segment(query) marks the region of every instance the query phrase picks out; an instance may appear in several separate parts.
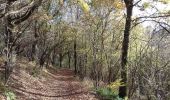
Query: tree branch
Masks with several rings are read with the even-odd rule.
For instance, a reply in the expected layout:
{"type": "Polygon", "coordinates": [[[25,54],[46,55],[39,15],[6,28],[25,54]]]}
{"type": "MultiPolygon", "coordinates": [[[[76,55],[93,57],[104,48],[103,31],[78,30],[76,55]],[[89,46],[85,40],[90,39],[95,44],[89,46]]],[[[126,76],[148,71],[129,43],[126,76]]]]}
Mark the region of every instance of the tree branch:
{"type": "Polygon", "coordinates": [[[42,0],[35,0],[33,1],[28,5],[19,10],[10,12],[4,15],[9,19],[7,20],[9,20],[11,25],[16,24],[18,24],[26,20],[27,18],[28,20],[28,18],[39,5],[41,4],[42,0]]]}
{"type": "Polygon", "coordinates": [[[163,18],[170,17],[170,14],[164,13],[157,13],[157,15],[144,16],[140,17],[137,18],[132,21],[136,21],[141,19],[145,19],[143,18],[148,19],[152,19],[163,18]]]}
{"type": "Polygon", "coordinates": [[[139,0],[132,6],[135,6],[140,2],[143,0],[139,0]]]}
{"type": "Polygon", "coordinates": [[[0,18],[4,17],[5,13],[5,9],[6,5],[5,3],[1,4],[0,5],[0,18]]]}

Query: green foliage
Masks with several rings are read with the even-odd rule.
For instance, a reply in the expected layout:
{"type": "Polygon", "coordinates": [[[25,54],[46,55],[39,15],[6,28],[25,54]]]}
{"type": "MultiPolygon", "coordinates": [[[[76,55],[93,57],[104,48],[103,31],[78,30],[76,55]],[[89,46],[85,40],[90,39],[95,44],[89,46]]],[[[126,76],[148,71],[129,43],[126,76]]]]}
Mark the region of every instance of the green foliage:
{"type": "MultiPolygon", "coordinates": [[[[105,87],[97,89],[96,92],[99,96],[100,97],[104,100],[125,100],[121,98],[118,96],[118,90],[120,86],[124,86],[125,84],[121,82],[121,79],[117,79],[117,80],[111,83],[105,87]]],[[[127,100],[127,99],[128,98],[124,99],[127,100]]]]}
{"type": "Polygon", "coordinates": [[[118,96],[112,89],[108,87],[103,87],[105,88],[100,88],[96,90],[96,92],[99,96],[99,97],[103,99],[101,100],[124,100],[118,96]]]}
{"type": "Polygon", "coordinates": [[[30,74],[31,75],[34,77],[37,77],[40,73],[40,69],[35,67],[35,69],[34,67],[30,74]]]}
{"type": "Polygon", "coordinates": [[[4,93],[7,89],[3,83],[1,81],[0,83],[0,92],[4,93]]]}
{"type": "Polygon", "coordinates": [[[4,93],[4,95],[5,95],[7,99],[5,100],[16,100],[16,95],[8,88],[1,82],[0,83],[0,93],[4,93]]]}
{"type": "Polygon", "coordinates": [[[143,3],[143,5],[144,9],[148,8],[150,5],[148,2],[147,2],[143,3]]]}
{"type": "Polygon", "coordinates": [[[16,100],[16,95],[11,91],[7,91],[6,90],[5,95],[7,99],[8,100],[16,100]]]}
{"type": "Polygon", "coordinates": [[[117,80],[111,83],[107,86],[109,88],[113,90],[111,91],[116,91],[114,92],[118,94],[118,90],[120,86],[124,86],[125,85],[122,81],[121,83],[121,79],[117,79],[117,80]]]}

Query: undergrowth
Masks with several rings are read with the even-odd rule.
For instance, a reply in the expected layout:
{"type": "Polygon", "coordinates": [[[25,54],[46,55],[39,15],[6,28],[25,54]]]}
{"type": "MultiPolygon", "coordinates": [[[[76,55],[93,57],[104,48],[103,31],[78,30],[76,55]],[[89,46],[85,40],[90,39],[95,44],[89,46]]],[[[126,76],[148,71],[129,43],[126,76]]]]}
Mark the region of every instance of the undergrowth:
{"type": "Polygon", "coordinates": [[[8,88],[1,82],[0,83],[0,93],[2,93],[6,98],[6,100],[16,100],[16,96],[12,90],[8,88]]]}
{"type": "Polygon", "coordinates": [[[122,83],[120,79],[116,80],[115,82],[113,82],[106,86],[101,88],[96,89],[96,92],[99,98],[103,100],[127,100],[127,98],[124,99],[119,97],[118,92],[118,90],[120,86],[124,86],[125,84],[122,83]]]}
{"type": "Polygon", "coordinates": [[[35,67],[31,70],[30,75],[32,75],[33,77],[37,77],[40,73],[40,69],[35,67]]]}

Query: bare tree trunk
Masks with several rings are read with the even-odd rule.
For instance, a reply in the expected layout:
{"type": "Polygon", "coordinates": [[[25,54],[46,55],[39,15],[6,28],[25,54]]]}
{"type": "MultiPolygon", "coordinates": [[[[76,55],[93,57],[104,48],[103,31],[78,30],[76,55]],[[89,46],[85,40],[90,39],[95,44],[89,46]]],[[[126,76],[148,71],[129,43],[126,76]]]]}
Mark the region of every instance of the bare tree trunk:
{"type": "MultiPolygon", "coordinates": [[[[96,40],[95,38],[97,37],[94,37],[93,50],[93,65],[92,72],[92,76],[95,81],[95,84],[94,84],[97,89],[98,87],[98,64],[96,63],[98,63],[96,55],[97,55],[97,47],[96,49],[94,42],[95,44],[96,40]]],[[[95,33],[94,32],[94,34],[95,34],[95,33]]]]}
{"type": "Polygon", "coordinates": [[[51,58],[51,63],[54,67],[56,63],[55,64],[56,57],[57,59],[56,49],[56,47],[52,52],[51,56],[50,60],[51,58]]]}
{"type": "Polygon", "coordinates": [[[69,50],[68,52],[68,58],[69,68],[71,68],[71,55],[69,50]]]}
{"type": "Polygon", "coordinates": [[[59,53],[59,65],[61,69],[62,67],[62,63],[63,57],[62,53],[59,53]]]}
{"type": "Polygon", "coordinates": [[[121,98],[125,98],[126,95],[127,97],[127,67],[126,69],[127,61],[128,49],[129,43],[129,39],[131,24],[131,19],[133,7],[133,0],[124,0],[124,1],[126,5],[126,10],[127,14],[125,26],[124,35],[122,46],[122,51],[121,66],[121,76],[122,82],[126,85],[124,86],[120,86],[119,91],[119,95],[121,98]]]}
{"type": "MultiPolygon", "coordinates": [[[[6,48],[5,53],[6,58],[5,65],[5,83],[6,83],[10,74],[11,63],[12,59],[12,26],[8,24],[11,22],[7,19],[10,19],[6,16],[4,17],[5,27],[5,34],[4,32],[5,38],[5,44],[6,48]]],[[[9,8],[10,2],[8,1],[6,1],[7,7],[6,5],[5,11],[6,13],[9,12],[9,8]]]]}
{"type": "Polygon", "coordinates": [[[79,59],[78,57],[79,61],[79,71],[80,79],[83,80],[83,76],[84,78],[83,73],[83,57],[80,55],[79,59]]]}
{"type": "Polygon", "coordinates": [[[37,50],[37,45],[38,39],[37,41],[38,36],[37,27],[37,21],[35,21],[34,32],[34,36],[35,40],[32,45],[31,58],[32,61],[34,61],[36,57],[37,54],[35,53],[37,53],[36,48],[37,50]]]}
{"type": "Polygon", "coordinates": [[[84,60],[85,58],[84,63],[84,68],[85,66],[84,71],[84,76],[88,75],[87,74],[87,62],[88,64],[87,59],[87,54],[83,55],[85,56],[84,60]]]}
{"type": "Polygon", "coordinates": [[[74,71],[76,75],[77,73],[77,47],[76,38],[74,41],[74,65],[75,71],[74,71]]]}

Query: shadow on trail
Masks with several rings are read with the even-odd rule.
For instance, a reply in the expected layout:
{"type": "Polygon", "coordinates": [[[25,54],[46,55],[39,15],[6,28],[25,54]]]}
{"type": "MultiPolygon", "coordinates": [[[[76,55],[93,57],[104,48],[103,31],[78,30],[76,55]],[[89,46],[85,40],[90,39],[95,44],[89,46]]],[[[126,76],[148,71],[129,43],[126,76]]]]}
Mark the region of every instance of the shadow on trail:
{"type": "Polygon", "coordinates": [[[81,81],[76,78],[73,70],[67,69],[60,69],[56,70],[56,69],[51,68],[44,72],[42,73],[46,73],[38,77],[35,77],[31,76],[27,70],[21,69],[21,71],[19,74],[17,69],[16,68],[13,74],[13,77],[11,77],[11,80],[13,84],[10,85],[11,87],[15,92],[17,96],[18,100],[27,100],[31,98],[31,100],[59,100],[66,100],[64,99],[71,100],[97,100],[93,94],[89,93],[89,92],[88,88],[83,85],[81,81]]]}
{"type": "MultiPolygon", "coordinates": [[[[82,92],[84,91],[71,93],[67,94],[57,95],[49,95],[40,93],[36,93],[24,90],[19,88],[14,87],[13,88],[17,90],[15,91],[21,91],[17,93],[21,94],[19,93],[22,92],[29,93],[29,94],[41,96],[46,97],[66,97],[75,95],[80,94],[87,94],[89,92],[82,92]]],[[[70,92],[72,91],[71,89],[70,92]]]]}

